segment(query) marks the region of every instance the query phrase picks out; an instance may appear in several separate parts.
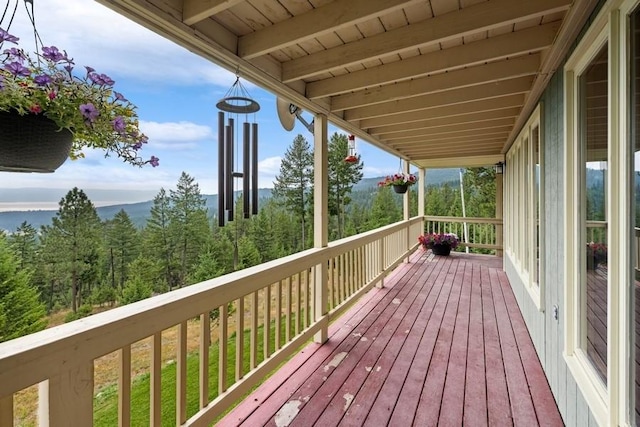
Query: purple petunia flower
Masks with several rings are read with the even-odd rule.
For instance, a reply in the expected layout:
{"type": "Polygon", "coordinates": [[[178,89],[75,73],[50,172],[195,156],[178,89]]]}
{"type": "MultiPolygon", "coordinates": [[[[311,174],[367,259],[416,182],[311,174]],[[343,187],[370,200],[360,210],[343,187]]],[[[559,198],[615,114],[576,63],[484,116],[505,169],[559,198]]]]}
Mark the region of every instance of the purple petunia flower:
{"type": "Polygon", "coordinates": [[[54,46],[50,46],[52,47],[43,47],[42,49],[44,58],[50,61],[57,62],[59,62],[65,59],[66,59],[66,53],[64,54],[60,52],[58,48],[54,46]]]}
{"type": "Polygon", "coordinates": [[[103,86],[101,85],[109,86],[113,86],[115,83],[111,78],[104,74],[90,73],[89,76],[90,80],[94,83],[103,86]]]}
{"type": "Polygon", "coordinates": [[[52,82],[52,80],[48,75],[44,74],[43,75],[39,75],[34,78],[34,82],[39,86],[45,86],[50,83],[52,82]]]}
{"type": "Polygon", "coordinates": [[[114,91],[115,98],[117,101],[128,102],[128,101],[121,93],[114,91]]]}
{"type": "Polygon", "coordinates": [[[156,156],[151,156],[151,158],[149,162],[153,167],[155,167],[159,166],[159,158],[155,157],[156,156]]]}
{"type": "Polygon", "coordinates": [[[0,28],[0,43],[4,42],[5,41],[17,44],[18,40],[20,39],[10,34],[6,31],[4,29],[0,28]]]}
{"type": "Polygon", "coordinates": [[[99,113],[95,106],[91,103],[86,103],[88,104],[81,104],[79,108],[83,116],[87,122],[92,123],[93,123],[96,118],[98,117],[99,113]]]}
{"type": "Polygon", "coordinates": [[[125,123],[124,119],[120,116],[117,116],[112,122],[113,127],[115,131],[119,133],[123,133],[125,130],[125,123]]]}
{"type": "Polygon", "coordinates": [[[89,66],[85,66],[86,72],[87,70],[87,75],[88,75],[94,72],[95,70],[95,69],[89,66]]]}
{"type": "Polygon", "coordinates": [[[17,77],[18,76],[29,76],[30,74],[30,70],[18,62],[11,62],[13,63],[6,64],[4,68],[12,74],[17,77]]]}

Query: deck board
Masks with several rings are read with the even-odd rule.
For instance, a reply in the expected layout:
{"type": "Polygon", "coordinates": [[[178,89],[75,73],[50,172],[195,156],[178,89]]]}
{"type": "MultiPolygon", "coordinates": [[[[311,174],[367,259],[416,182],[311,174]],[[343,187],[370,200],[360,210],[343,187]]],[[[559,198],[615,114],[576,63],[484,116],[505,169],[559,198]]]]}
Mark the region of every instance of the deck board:
{"type": "Polygon", "coordinates": [[[419,250],[407,264],[402,264],[386,279],[384,288],[372,290],[329,328],[329,341],[323,345],[311,344],[292,359],[217,424],[223,426],[384,426],[537,425],[562,426],[562,421],[516,301],[501,266],[501,258],[455,253],[448,257],[437,257],[419,250]]]}

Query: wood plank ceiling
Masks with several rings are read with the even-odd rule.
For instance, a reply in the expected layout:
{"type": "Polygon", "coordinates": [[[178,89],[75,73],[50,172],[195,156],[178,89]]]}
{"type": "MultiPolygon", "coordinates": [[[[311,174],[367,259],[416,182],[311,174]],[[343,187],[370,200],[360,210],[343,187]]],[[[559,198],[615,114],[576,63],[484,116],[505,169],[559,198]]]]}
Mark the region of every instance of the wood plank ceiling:
{"type": "Polygon", "coordinates": [[[336,125],[421,167],[488,165],[503,160],[505,153],[536,104],[549,79],[565,55],[571,42],[594,8],[596,0],[212,0],[97,0],[172,40],[313,113],[327,114],[336,125]]]}

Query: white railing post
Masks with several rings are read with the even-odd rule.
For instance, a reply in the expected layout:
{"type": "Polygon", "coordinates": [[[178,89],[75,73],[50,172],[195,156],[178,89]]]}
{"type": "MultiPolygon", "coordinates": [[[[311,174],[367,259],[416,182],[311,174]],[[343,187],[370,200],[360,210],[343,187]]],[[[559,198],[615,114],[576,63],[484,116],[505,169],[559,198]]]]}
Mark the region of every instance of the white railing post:
{"type": "Polygon", "coordinates": [[[62,372],[56,376],[52,377],[39,388],[41,405],[46,398],[46,403],[39,412],[40,417],[39,426],[89,426],[93,424],[93,394],[94,390],[93,361],[88,361],[70,370],[62,372]]]}
{"type": "MultiPolygon", "coordinates": [[[[314,248],[325,248],[328,244],[328,136],[328,123],[326,115],[316,114],[314,121],[314,248]]],[[[314,291],[315,299],[314,306],[315,320],[318,321],[328,313],[328,266],[325,262],[316,266],[315,270],[314,291]]],[[[315,342],[322,343],[328,339],[328,329],[325,325],[314,337],[315,342]]]]}
{"type": "MultiPolygon", "coordinates": [[[[495,173],[496,195],[496,214],[495,216],[498,220],[503,218],[503,173],[495,173]]],[[[496,244],[502,247],[503,245],[503,227],[500,223],[500,225],[496,225],[496,244]]],[[[499,250],[496,250],[496,256],[503,256],[503,251],[499,250]]]]}

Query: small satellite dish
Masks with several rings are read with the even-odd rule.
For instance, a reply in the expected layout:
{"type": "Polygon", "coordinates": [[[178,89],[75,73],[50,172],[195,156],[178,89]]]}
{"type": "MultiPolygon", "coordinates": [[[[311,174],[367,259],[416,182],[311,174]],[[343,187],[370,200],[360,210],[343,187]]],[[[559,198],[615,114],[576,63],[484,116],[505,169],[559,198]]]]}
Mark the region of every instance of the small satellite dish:
{"type": "Polygon", "coordinates": [[[301,115],[302,110],[297,106],[287,101],[277,97],[277,113],[282,126],[285,130],[289,131],[293,130],[296,118],[304,125],[312,135],[314,132],[313,120],[310,124],[301,115]]]}
{"type": "Polygon", "coordinates": [[[295,123],[295,117],[296,119],[295,110],[291,112],[291,107],[297,108],[287,101],[277,97],[277,113],[281,124],[285,130],[289,131],[293,130],[295,123]]]}

